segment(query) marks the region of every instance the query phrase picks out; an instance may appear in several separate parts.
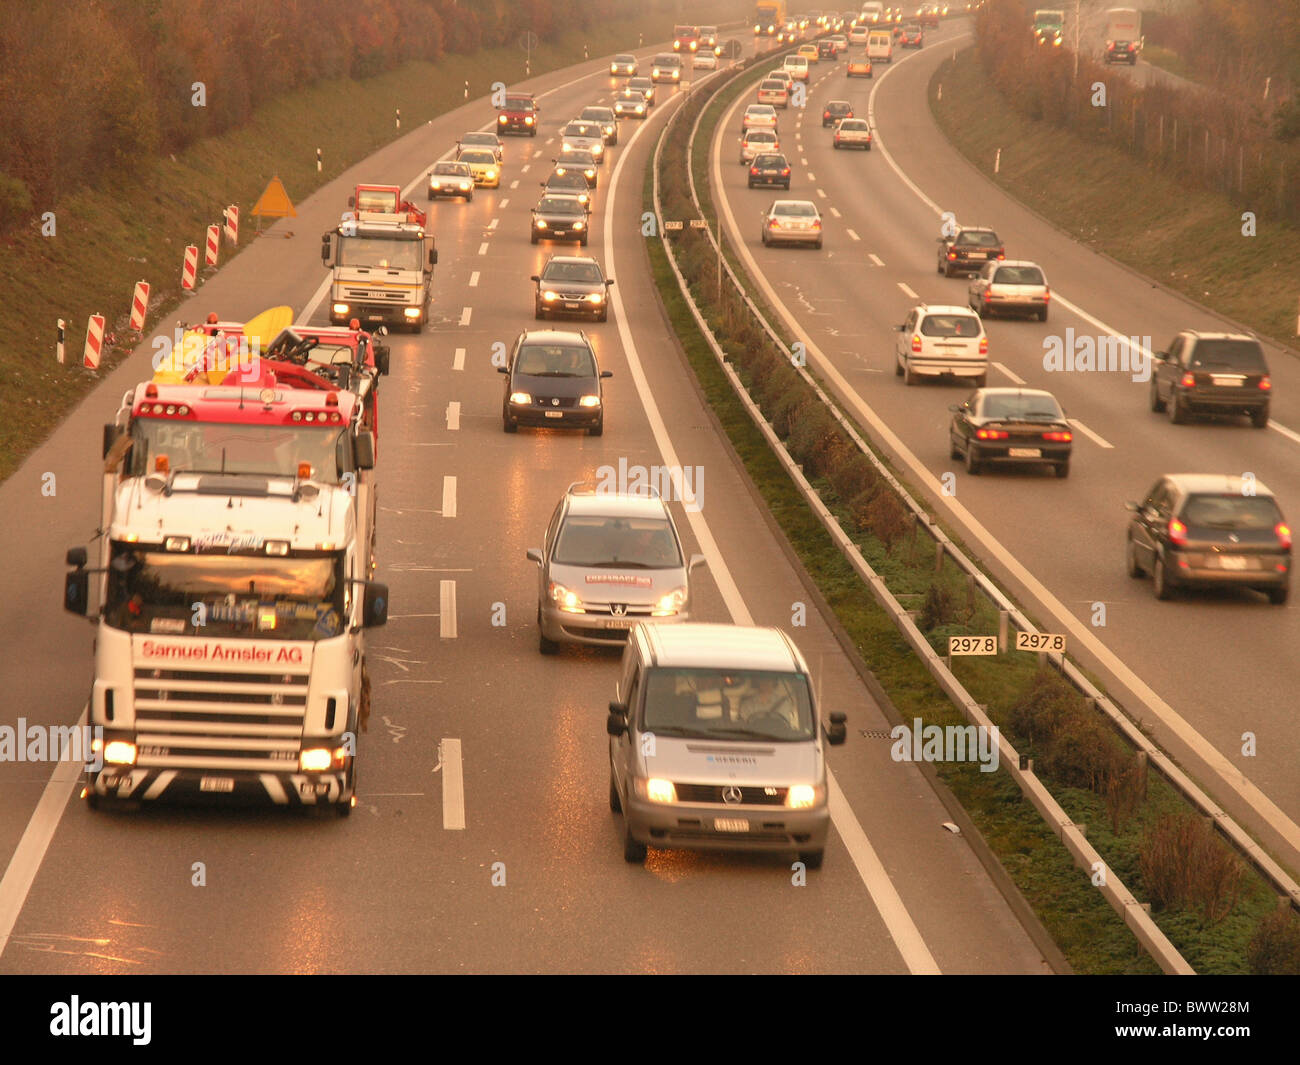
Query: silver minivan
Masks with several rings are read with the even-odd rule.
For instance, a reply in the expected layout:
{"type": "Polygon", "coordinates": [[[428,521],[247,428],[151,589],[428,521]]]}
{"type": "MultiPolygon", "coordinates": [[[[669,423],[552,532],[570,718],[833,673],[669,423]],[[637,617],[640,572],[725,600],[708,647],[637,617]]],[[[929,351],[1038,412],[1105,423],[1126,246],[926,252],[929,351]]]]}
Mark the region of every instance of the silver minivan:
{"type": "Polygon", "coordinates": [[[607,723],[610,761],[609,801],[612,811],[623,814],[624,859],[632,863],[644,862],[648,845],[665,848],[769,850],[796,854],[808,869],[821,867],[830,822],[823,741],[838,746],[846,737],[845,714],[832,713],[828,727],[818,717],[811,678],[805,660],[790,638],[778,629],[723,624],[689,623],[669,626],[640,624],[631,629],[607,723]]]}

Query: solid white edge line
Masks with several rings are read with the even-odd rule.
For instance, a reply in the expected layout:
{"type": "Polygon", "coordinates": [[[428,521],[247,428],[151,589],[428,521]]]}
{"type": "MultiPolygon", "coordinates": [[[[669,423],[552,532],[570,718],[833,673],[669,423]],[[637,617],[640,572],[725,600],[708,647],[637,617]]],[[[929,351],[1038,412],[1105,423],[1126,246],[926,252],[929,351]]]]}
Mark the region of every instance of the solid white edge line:
{"type": "Polygon", "coordinates": [[[443,830],[464,830],[466,826],[462,741],[458,738],[442,738],[439,744],[440,771],[442,778],[443,830]]]}

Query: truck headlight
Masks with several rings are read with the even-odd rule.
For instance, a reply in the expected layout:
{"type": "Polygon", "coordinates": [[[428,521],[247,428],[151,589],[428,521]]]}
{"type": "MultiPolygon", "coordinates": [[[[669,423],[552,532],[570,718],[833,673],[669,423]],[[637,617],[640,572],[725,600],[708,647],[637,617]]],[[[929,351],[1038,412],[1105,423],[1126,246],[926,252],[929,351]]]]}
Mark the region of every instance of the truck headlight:
{"type": "Polygon", "coordinates": [[[822,798],[823,789],[812,785],[801,784],[790,787],[787,792],[785,807],[793,809],[809,809],[819,804],[822,798]]]}
{"type": "Polygon", "coordinates": [[[346,747],[329,748],[325,747],[303,749],[300,753],[299,760],[300,770],[306,772],[323,772],[333,769],[341,769],[346,765],[347,751],[346,747]]]}
{"type": "Polygon", "coordinates": [[[137,754],[137,749],[135,744],[129,741],[121,740],[108,741],[104,746],[103,759],[105,764],[133,766],[136,762],[137,754]]]}
{"type": "Polygon", "coordinates": [[[349,312],[350,306],[345,303],[334,303],[332,306],[332,313],[338,316],[346,316],[349,312]]]}
{"type": "Polygon", "coordinates": [[[572,225],[573,230],[580,230],[585,229],[584,222],[580,221],[575,221],[572,225]]]}
{"type": "Polygon", "coordinates": [[[404,317],[411,320],[416,320],[420,318],[421,314],[421,309],[418,307],[406,307],[403,311],[404,317]]]}
{"type": "Polygon", "coordinates": [[[601,396],[593,394],[584,395],[579,398],[579,406],[583,408],[594,408],[600,406],[601,402],[601,396]]]}

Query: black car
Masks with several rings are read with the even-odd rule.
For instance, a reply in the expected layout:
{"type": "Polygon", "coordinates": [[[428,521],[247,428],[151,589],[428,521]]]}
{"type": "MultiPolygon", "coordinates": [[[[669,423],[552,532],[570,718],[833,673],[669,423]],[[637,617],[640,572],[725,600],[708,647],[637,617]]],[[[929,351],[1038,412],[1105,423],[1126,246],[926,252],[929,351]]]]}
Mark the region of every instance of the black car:
{"type": "Polygon", "coordinates": [[[576,240],[583,246],[587,245],[589,233],[589,211],[575,196],[549,193],[544,195],[532,212],[531,243],[536,244],[541,240],[576,240]]]}
{"type": "Polygon", "coordinates": [[[963,227],[950,234],[941,235],[937,240],[940,244],[938,255],[937,271],[950,278],[956,272],[973,272],[979,270],[987,261],[1005,259],[1005,249],[1002,241],[991,228],[963,227]]]}
{"type": "Polygon", "coordinates": [[[817,42],[818,56],[819,60],[826,59],[833,60],[837,58],[837,50],[834,42],[828,39],[824,39],[817,42]]]}
{"type": "Polygon", "coordinates": [[[1150,572],[1157,599],[1169,599],[1177,587],[1245,586],[1265,593],[1273,604],[1284,604],[1288,598],[1292,534],[1271,491],[1252,478],[1211,474],[1172,474],[1158,480],[1140,503],[1130,502],[1125,507],[1133,513],[1126,544],[1126,570],[1132,578],[1141,578],[1150,572]]]}
{"type": "Polygon", "coordinates": [[[748,187],[753,188],[759,185],[781,187],[789,191],[791,170],[785,155],[778,153],[761,153],[756,155],[750,166],[748,176],[748,187]]]}
{"type": "Polygon", "coordinates": [[[567,150],[562,152],[553,161],[553,172],[557,175],[562,175],[572,171],[582,172],[588,187],[593,189],[597,186],[598,178],[599,164],[590,152],[582,150],[567,150]]]}
{"type": "Polygon", "coordinates": [[[552,171],[546,181],[539,183],[547,194],[556,193],[576,196],[584,208],[590,209],[591,203],[591,191],[587,179],[583,173],[576,171],[570,171],[563,174],[558,174],[552,171]]]}
{"type": "Polygon", "coordinates": [[[1269,421],[1271,380],[1260,342],[1252,336],[1184,331],[1175,338],[1168,351],[1155,353],[1150,384],[1150,403],[1152,411],[1161,412],[1167,410],[1173,424],[1183,424],[1191,414],[1209,414],[1248,415],[1255,428],[1265,428],[1269,421]]]}
{"type": "Polygon", "coordinates": [[[503,428],[506,433],[515,433],[519,425],[583,429],[593,437],[603,433],[603,393],[601,379],[612,377],[612,372],[600,370],[593,350],[585,334],[580,332],[534,331],[520,334],[507,365],[498,370],[507,377],[503,402],[503,428]]]}
{"type": "Polygon", "coordinates": [[[986,463],[997,462],[1042,464],[1051,465],[1057,477],[1068,477],[1072,445],[1072,432],[1062,409],[1051,393],[1042,390],[1000,387],[977,389],[963,404],[950,407],[953,417],[950,426],[950,456],[954,459],[965,459],[967,472],[978,475],[986,463]]]}
{"type": "Polygon", "coordinates": [[[830,126],[845,118],[854,117],[853,107],[850,102],[842,100],[830,100],[823,109],[822,122],[823,128],[830,126]]]}
{"type": "Polygon", "coordinates": [[[535,318],[542,319],[558,313],[592,317],[597,321],[606,321],[608,314],[608,288],[614,284],[613,279],[607,279],[596,260],[588,257],[551,256],[540,275],[532,275],[531,279],[536,283],[535,300],[535,318]]]}

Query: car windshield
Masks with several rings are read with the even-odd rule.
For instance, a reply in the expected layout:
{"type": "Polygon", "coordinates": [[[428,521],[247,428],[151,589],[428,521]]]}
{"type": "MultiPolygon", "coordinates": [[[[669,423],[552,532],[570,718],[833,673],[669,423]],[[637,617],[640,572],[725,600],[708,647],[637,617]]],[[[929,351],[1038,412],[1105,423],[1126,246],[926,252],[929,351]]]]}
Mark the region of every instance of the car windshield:
{"type": "Polygon", "coordinates": [[[997,247],[1001,243],[995,233],[988,231],[964,231],[958,236],[957,244],[970,245],[981,247],[997,247]]]}
{"type": "Polygon", "coordinates": [[[771,145],[777,143],[775,135],[768,131],[756,131],[747,135],[746,139],[746,143],[752,146],[761,144],[766,145],[771,145]]]}
{"type": "Polygon", "coordinates": [[[635,518],[569,514],[559,531],[551,561],[563,565],[609,568],[663,569],[682,567],[682,556],[672,527],[665,518],[635,518]]]}
{"type": "Polygon", "coordinates": [[[615,55],[615,62],[619,64],[631,64],[635,62],[635,57],[628,54],[615,55]]]}
{"type": "Polygon", "coordinates": [[[507,96],[505,100],[505,109],[510,110],[529,111],[533,110],[535,105],[533,98],[529,97],[515,96],[507,96]]]}
{"type": "Polygon", "coordinates": [[[1231,530],[1262,531],[1271,529],[1283,519],[1275,501],[1269,496],[1256,496],[1199,494],[1190,496],[1183,508],[1182,518],[1186,525],[1231,530]]]}
{"type": "Polygon", "coordinates": [[[548,264],[541,275],[544,281],[558,281],[581,282],[600,284],[604,281],[600,269],[594,262],[553,262],[548,264]]]}
{"type": "Polygon", "coordinates": [[[423,257],[423,240],[393,240],[340,234],[336,261],[339,266],[418,271],[422,269],[423,257]]]}
{"type": "Polygon", "coordinates": [[[851,105],[846,102],[840,101],[832,101],[827,104],[827,110],[832,113],[846,114],[852,110],[851,105]]]}
{"type": "Polygon", "coordinates": [[[997,419],[1058,420],[1063,419],[1063,413],[1053,396],[1042,394],[1013,394],[1011,395],[988,395],[983,398],[982,413],[984,417],[997,419]]]}
{"type": "Polygon", "coordinates": [[[320,640],[341,633],[350,605],[341,552],[296,557],[168,552],[114,542],[109,566],[104,615],[108,625],[133,633],[252,637],[291,640],[320,640]]]}
{"type": "Polygon", "coordinates": [[[612,116],[612,112],[607,108],[602,107],[598,108],[588,108],[584,110],[582,117],[593,122],[599,122],[608,121],[612,116]]]}
{"type": "Polygon", "coordinates": [[[1045,283],[1041,270],[1036,267],[1004,266],[998,268],[992,282],[999,284],[1022,285],[1041,285],[1045,283]]]}
{"type": "Polygon", "coordinates": [[[1196,345],[1190,367],[1210,369],[1221,368],[1250,373],[1268,373],[1260,345],[1252,340],[1220,340],[1199,340],[1196,345]]]}
{"type": "Polygon", "coordinates": [[[755,157],[754,164],[755,168],[783,168],[786,164],[785,157],[781,155],[771,154],[762,154],[755,157]]]}
{"type": "Polygon", "coordinates": [[[560,215],[585,215],[585,207],[575,199],[564,197],[545,197],[539,203],[537,209],[540,213],[560,215]]]}
{"type": "Polygon", "coordinates": [[[793,203],[787,202],[774,205],[773,213],[779,215],[802,217],[817,217],[816,207],[809,203],[793,203]]]}
{"type": "Polygon", "coordinates": [[[577,378],[596,378],[596,368],[593,356],[586,347],[577,345],[539,344],[528,344],[520,348],[514,368],[515,373],[528,376],[577,378]]]}
{"type": "Polygon", "coordinates": [[[547,185],[554,188],[580,188],[585,190],[587,186],[586,178],[580,173],[566,171],[562,173],[555,172],[548,178],[547,185]]]}
{"type": "Polygon", "coordinates": [[[943,315],[928,315],[923,319],[920,331],[922,335],[930,337],[949,337],[972,338],[979,337],[981,330],[979,319],[973,315],[947,314],[943,315]]]}
{"type": "Polygon", "coordinates": [[[480,145],[494,148],[499,144],[499,140],[495,134],[481,133],[467,133],[462,138],[461,143],[464,145],[480,145]]]}
{"type": "Polygon", "coordinates": [[[457,160],[469,164],[495,164],[496,160],[495,155],[492,151],[484,149],[469,149],[461,152],[457,160]]]}
{"type": "Polygon", "coordinates": [[[328,426],[233,424],[136,416],[131,425],[130,476],[144,476],[154,469],[156,457],[166,456],[170,471],[220,472],[295,477],[302,462],[312,466],[312,479],[331,484],[341,483],[341,475],[354,469],[345,427],[328,426]]]}
{"type": "Polygon", "coordinates": [[[469,176],[470,172],[468,166],[464,164],[447,162],[437,163],[434,169],[435,175],[469,176]]]}
{"type": "Polygon", "coordinates": [[[594,139],[602,136],[600,128],[592,124],[584,122],[572,122],[565,127],[563,134],[566,137],[585,137],[594,139]]]}
{"type": "Polygon", "coordinates": [[[641,719],[643,731],[665,736],[786,742],[805,741],[815,738],[815,724],[807,679],[803,674],[784,672],[659,667],[647,670],[641,719]]]}

